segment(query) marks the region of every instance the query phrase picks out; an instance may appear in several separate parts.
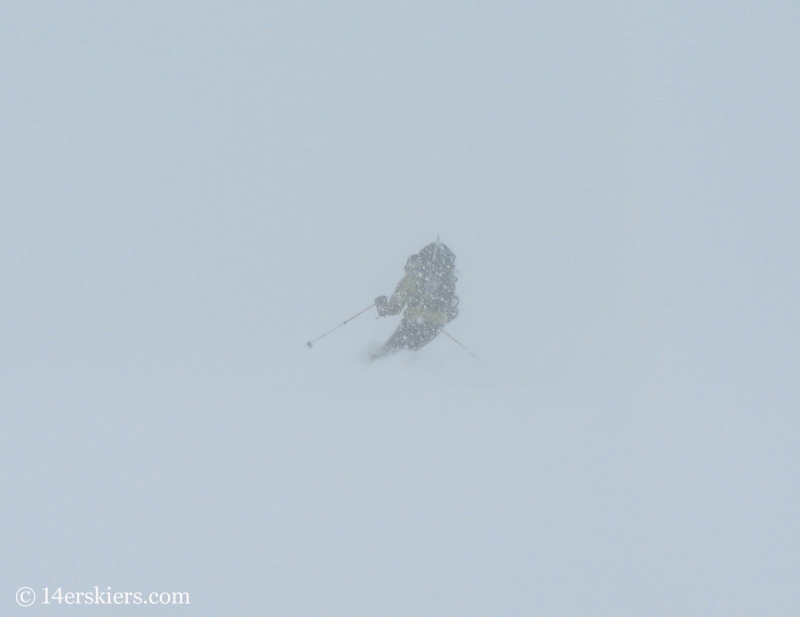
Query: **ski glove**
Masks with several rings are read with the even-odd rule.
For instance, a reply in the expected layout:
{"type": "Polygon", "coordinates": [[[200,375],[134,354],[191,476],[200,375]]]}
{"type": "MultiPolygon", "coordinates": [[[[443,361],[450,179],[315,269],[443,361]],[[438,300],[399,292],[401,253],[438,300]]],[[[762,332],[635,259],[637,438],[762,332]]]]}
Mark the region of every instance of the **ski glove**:
{"type": "Polygon", "coordinates": [[[374,302],[380,317],[387,316],[385,315],[390,314],[387,306],[388,302],[387,296],[380,296],[375,299],[375,302],[374,302]]]}

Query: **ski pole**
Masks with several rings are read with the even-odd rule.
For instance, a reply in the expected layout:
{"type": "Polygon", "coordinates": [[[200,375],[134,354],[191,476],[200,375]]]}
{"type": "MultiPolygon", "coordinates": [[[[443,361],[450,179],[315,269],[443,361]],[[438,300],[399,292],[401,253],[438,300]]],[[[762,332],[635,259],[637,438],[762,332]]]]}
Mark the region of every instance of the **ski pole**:
{"type": "Polygon", "coordinates": [[[471,355],[476,358],[478,358],[478,356],[467,348],[446,331],[447,330],[442,329],[442,332],[445,334],[457,344],[460,346],[471,355]]]}
{"type": "Polygon", "coordinates": [[[446,331],[442,328],[442,332],[448,336],[452,340],[480,362],[482,364],[486,366],[490,370],[498,377],[502,379],[505,379],[503,375],[499,372],[491,365],[471,351],[446,331]]]}
{"type": "Polygon", "coordinates": [[[373,307],[375,305],[374,303],[369,306],[333,328],[329,331],[313,340],[306,341],[308,348],[312,348],[314,343],[324,337],[328,335],[340,327],[347,324],[349,322],[373,307]]]}

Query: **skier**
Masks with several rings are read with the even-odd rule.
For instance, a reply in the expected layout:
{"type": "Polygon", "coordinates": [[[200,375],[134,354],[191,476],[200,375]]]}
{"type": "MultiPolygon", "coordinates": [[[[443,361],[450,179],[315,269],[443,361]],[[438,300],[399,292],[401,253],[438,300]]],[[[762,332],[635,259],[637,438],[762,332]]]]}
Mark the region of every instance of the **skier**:
{"type": "Polygon", "coordinates": [[[455,293],[455,255],[443,243],[436,242],[424,247],[420,252],[409,257],[405,266],[406,275],[398,284],[392,297],[380,296],[375,301],[379,316],[397,315],[406,307],[401,323],[397,329],[379,350],[371,355],[372,360],[389,355],[403,349],[418,350],[432,341],[442,330],[445,325],[457,317],[459,300],[455,293]]]}

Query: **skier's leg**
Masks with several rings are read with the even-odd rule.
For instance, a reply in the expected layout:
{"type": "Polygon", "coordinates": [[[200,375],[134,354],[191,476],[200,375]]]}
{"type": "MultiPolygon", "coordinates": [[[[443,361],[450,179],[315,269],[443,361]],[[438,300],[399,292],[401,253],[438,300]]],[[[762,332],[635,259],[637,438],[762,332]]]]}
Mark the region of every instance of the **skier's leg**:
{"type": "Polygon", "coordinates": [[[411,337],[411,329],[414,325],[404,318],[398,327],[382,347],[375,353],[371,355],[371,359],[375,359],[393,354],[402,349],[408,348],[408,344],[411,337]]]}
{"type": "Polygon", "coordinates": [[[423,322],[414,324],[414,329],[409,334],[407,348],[413,350],[418,350],[431,342],[442,331],[442,326],[423,322]]]}
{"type": "Polygon", "coordinates": [[[443,326],[424,322],[419,322],[403,319],[400,325],[378,352],[371,355],[372,360],[390,355],[404,349],[416,351],[428,344],[442,331],[443,326]]]}

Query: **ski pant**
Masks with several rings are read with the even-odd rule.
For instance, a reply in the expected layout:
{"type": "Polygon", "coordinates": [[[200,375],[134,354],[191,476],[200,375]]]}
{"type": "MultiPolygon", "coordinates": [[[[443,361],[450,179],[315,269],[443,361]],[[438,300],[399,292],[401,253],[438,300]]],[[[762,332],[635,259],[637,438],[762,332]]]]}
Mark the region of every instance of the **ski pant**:
{"type": "Polygon", "coordinates": [[[402,349],[417,350],[423,347],[432,341],[443,329],[442,325],[420,322],[408,319],[403,319],[399,326],[379,351],[372,357],[379,357],[389,355],[402,349]]]}

